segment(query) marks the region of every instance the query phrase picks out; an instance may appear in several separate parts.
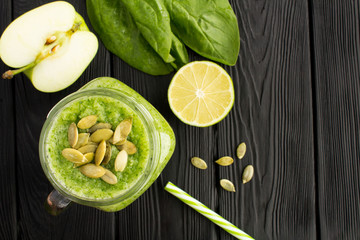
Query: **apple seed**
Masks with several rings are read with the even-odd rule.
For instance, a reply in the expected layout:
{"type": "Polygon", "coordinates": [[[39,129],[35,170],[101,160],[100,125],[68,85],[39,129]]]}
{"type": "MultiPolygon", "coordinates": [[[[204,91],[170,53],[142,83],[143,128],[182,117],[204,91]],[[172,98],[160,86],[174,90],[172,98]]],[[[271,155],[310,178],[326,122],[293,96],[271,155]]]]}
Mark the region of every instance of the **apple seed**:
{"type": "Polygon", "coordinates": [[[50,53],[54,53],[59,49],[60,45],[59,44],[57,45],[52,48],[50,53]]]}
{"type": "Polygon", "coordinates": [[[52,43],[57,39],[55,35],[51,35],[53,36],[48,37],[45,44],[48,45],[52,43]]]}

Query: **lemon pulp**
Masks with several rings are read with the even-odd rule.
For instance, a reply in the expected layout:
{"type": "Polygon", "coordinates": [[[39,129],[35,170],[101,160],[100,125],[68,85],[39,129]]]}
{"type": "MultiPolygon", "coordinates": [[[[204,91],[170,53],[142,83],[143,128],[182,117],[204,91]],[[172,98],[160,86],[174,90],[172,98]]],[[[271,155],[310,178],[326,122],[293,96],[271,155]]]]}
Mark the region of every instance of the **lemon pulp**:
{"type": "Polygon", "coordinates": [[[207,61],[195,61],[183,66],[174,76],[170,84],[168,91],[168,99],[170,107],[176,116],[183,122],[192,126],[205,127],[210,126],[222,120],[228,114],[232,107],[234,102],[234,90],[233,83],[230,77],[224,69],[215,63],[207,61]]]}

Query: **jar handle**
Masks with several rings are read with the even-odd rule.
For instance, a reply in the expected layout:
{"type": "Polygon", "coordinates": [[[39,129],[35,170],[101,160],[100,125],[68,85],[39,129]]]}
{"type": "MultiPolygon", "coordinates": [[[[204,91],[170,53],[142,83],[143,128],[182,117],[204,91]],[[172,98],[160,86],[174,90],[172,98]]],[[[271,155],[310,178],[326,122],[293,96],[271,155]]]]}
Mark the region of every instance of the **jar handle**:
{"type": "Polygon", "coordinates": [[[54,189],[48,196],[45,202],[45,208],[50,215],[56,216],[58,215],[64,210],[68,207],[71,202],[71,201],[62,195],[56,190],[54,189]]]}

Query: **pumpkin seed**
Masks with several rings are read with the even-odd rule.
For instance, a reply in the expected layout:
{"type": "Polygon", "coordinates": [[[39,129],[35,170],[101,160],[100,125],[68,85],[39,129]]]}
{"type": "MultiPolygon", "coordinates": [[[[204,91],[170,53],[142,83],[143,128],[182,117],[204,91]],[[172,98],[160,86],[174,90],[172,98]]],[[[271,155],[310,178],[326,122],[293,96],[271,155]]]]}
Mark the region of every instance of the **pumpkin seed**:
{"type": "Polygon", "coordinates": [[[205,161],[202,159],[198,157],[195,157],[191,158],[191,163],[196,167],[200,169],[207,169],[207,165],[205,161]]]}
{"type": "Polygon", "coordinates": [[[125,150],[121,150],[118,154],[115,160],[115,171],[119,171],[122,172],[125,168],[127,164],[128,159],[128,155],[126,151],[125,150]]]}
{"type": "Polygon", "coordinates": [[[75,162],[74,167],[78,167],[91,162],[94,158],[94,154],[93,152],[89,152],[89,153],[84,154],[84,156],[86,159],[87,160],[81,163],[76,163],[75,162]]]}
{"type": "MultiPolygon", "coordinates": [[[[94,145],[98,146],[98,143],[92,142],[92,141],[88,141],[86,145],[94,145]]],[[[88,139],[90,140],[90,138],[88,139]]]]}
{"type": "Polygon", "coordinates": [[[230,156],[227,156],[223,157],[219,159],[216,161],[215,162],[221,166],[227,166],[231,165],[234,161],[233,158],[229,157],[230,156]]]}
{"type": "Polygon", "coordinates": [[[100,130],[96,130],[92,135],[91,133],[90,140],[93,142],[97,143],[102,141],[103,140],[107,141],[108,140],[112,137],[113,133],[113,131],[109,129],[98,129],[100,130]]]}
{"type": "Polygon", "coordinates": [[[126,138],[120,139],[122,140],[116,143],[115,144],[112,136],[108,141],[110,142],[108,143],[110,143],[117,146],[122,145],[126,142],[126,138]]]}
{"type": "Polygon", "coordinates": [[[116,175],[111,172],[110,170],[106,169],[105,170],[105,174],[100,178],[104,181],[110,184],[116,184],[118,181],[116,175]]]}
{"type": "Polygon", "coordinates": [[[68,141],[71,147],[73,147],[77,144],[78,138],[78,130],[76,125],[73,121],[73,123],[71,123],[68,129],[68,141]]]}
{"type": "Polygon", "coordinates": [[[89,132],[92,133],[96,131],[96,130],[103,129],[111,129],[112,127],[113,126],[109,123],[98,123],[96,124],[89,129],[89,132]]]}
{"type": "Polygon", "coordinates": [[[106,142],[108,142],[114,145],[113,141],[113,137],[112,137],[106,142]]]}
{"type": "Polygon", "coordinates": [[[137,148],[136,148],[135,144],[129,141],[126,141],[124,144],[120,145],[116,145],[117,149],[121,151],[121,150],[125,150],[128,154],[128,155],[132,155],[136,153],[137,152],[137,148]]]}
{"type": "Polygon", "coordinates": [[[221,187],[227,191],[234,192],[235,192],[235,188],[233,183],[230,181],[226,179],[221,179],[220,182],[221,187]]]}
{"type": "Polygon", "coordinates": [[[89,161],[87,162],[91,162],[94,158],[95,154],[93,152],[89,152],[89,153],[84,154],[84,157],[89,161]]]}
{"type": "Polygon", "coordinates": [[[86,145],[82,147],[77,150],[83,154],[85,154],[91,152],[95,153],[94,152],[96,151],[97,147],[97,145],[86,145]]]}
{"type": "Polygon", "coordinates": [[[64,150],[63,148],[62,155],[69,161],[75,163],[81,163],[86,161],[86,159],[83,154],[79,151],[75,149],[69,148],[65,148],[64,150]]]}
{"type": "Polygon", "coordinates": [[[110,162],[111,156],[112,148],[109,142],[106,142],[106,149],[104,158],[102,162],[104,164],[108,164],[109,160],[110,162]]]}
{"type": "Polygon", "coordinates": [[[126,140],[127,137],[131,131],[132,125],[132,118],[127,118],[119,123],[115,130],[113,138],[113,143],[116,144],[123,144],[126,140]]]}
{"type": "Polygon", "coordinates": [[[253,177],[254,173],[254,169],[252,165],[247,165],[249,166],[246,166],[243,172],[242,176],[242,180],[243,184],[244,184],[250,181],[253,177]]]}
{"type": "Polygon", "coordinates": [[[90,128],[94,125],[95,125],[97,120],[97,116],[95,115],[90,115],[88,116],[87,116],[83,118],[78,122],[77,127],[81,129],[86,129],[90,128]]]}
{"type": "Polygon", "coordinates": [[[126,139],[121,139],[121,131],[120,133],[121,127],[121,122],[116,128],[114,132],[112,140],[111,140],[113,144],[116,144],[120,142],[120,141],[124,142],[125,140],[126,139]]]}
{"type": "Polygon", "coordinates": [[[77,149],[87,144],[88,142],[88,141],[90,134],[88,133],[81,133],[79,134],[78,135],[78,140],[76,144],[73,148],[77,149]]]}
{"type": "Polygon", "coordinates": [[[95,165],[99,166],[103,160],[105,155],[106,149],[106,144],[105,140],[102,140],[98,147],[97,148],[95,155],[95,165]]]}
{"type": "Polygon", "coordinates": [[[239,144],[239,146],[237,148],[237,157],[240,159],[242,159],[244,156],[246,152],[246,145],[244,141],[243,143],[239,144]]]}
{"type": "Polygon", "coordinates": [[[79,169],[81,173],[90,178],[98,178],[102,177],[105,173],[106,172],[104,168],[100,166],[96,166],[95,164],[89,163],[85,165],[80,167],[79,169]]]}

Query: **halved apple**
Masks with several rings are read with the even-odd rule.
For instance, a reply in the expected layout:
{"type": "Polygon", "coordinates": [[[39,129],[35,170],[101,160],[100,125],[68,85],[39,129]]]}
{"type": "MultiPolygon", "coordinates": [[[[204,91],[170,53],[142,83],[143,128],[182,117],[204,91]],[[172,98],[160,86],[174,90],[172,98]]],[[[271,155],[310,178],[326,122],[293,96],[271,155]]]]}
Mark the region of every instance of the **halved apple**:
{"type": "Polygon", "coordinates": [[[63,89],[69,86],[77,80],[95,56],[98,49],[98,41],[95,35],[90,32],[83,18],[77,13],[72,5],[63,1],[58,1],[46,4],[27,12],[16,19],[5,29],[0,39],[0,56],[3,62],[9,66],[15,68],[21,68],[16,70],[10,70],[3,74],[3,78],[12,78],[16,73],[24,72],[32,82],[36,89],[45,92],[55,92],[63,89]]]}

